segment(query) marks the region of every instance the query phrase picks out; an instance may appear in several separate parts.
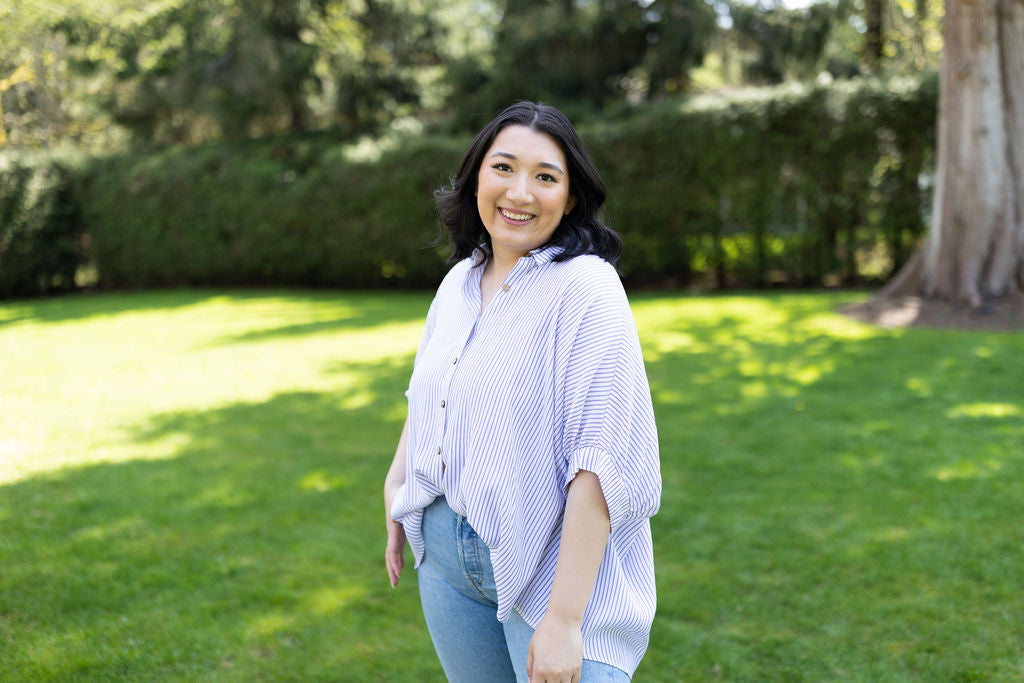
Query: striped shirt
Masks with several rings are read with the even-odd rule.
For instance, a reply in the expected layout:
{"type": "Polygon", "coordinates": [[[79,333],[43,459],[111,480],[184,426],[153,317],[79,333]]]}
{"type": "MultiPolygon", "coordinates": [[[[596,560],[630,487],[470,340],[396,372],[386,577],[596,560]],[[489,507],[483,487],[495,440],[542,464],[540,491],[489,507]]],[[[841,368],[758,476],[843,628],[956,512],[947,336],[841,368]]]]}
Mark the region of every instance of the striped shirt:
{"type": "Polygon", "coordinates": [[[656,606],[650,518],[659,508],[661,484],[657,437],[650,394],[635,325],[620,279],[612,266],[594,254],[559,262],[551,260],[562,248],[548,245],[521,257],[481,316],[481,251],[455,265],[443,280],[430,307],[408,390],[408,445],[405,482],[393,502],[392,517],[403,524],[418,567],[423,558],[422,510],[442,494],[454,511],[464,516],[490,549],[498,596],[497,618],[504,623],[514,609],[534,628],[545,614],[557,558],[567,487],[580,469],[597,473],[609,511],[612,530],[582,626],[584,658],[608,663],[632,675],[646,649],[656,606]]]}

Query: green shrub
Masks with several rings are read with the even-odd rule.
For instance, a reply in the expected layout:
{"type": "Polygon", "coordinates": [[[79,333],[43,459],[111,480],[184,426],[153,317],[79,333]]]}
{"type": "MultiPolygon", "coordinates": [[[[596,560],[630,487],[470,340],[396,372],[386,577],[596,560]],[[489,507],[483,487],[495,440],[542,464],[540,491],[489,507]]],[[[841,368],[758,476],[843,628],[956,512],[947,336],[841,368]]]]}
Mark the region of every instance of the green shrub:
{"type": "Polygon", "coordinates": [[[938,80],[930,74],[922,79],[891,82],[859,81],[812,87],[785,86],[730,95],[710,96],[652,110],[623,123],[583,131],[610,188],[609,213],[627,243],[621,267],[632,280],[652,284],[667,280],[687,283],[697,278],[710,278],[716,284],[766,285],[778,281],[811,286],[836,278],[850,282],[857,280],[863,267],[859,255],[881,241],[888,247],[890,271],[900,266],[925,229],[923,212],[926,202],[920,179],[927,176],[933,147],[938,80]]]}
{"type": "Polygon", "coordinates": [[[0,297],[31,296],[74,287],[76,271],[83,262],[82,226],[77,203],[71,185],[72,173],[67,163],[52,155],[38,154],[0,155],[0,297]]]}
{"type": "Polygon", "coordinates": [[[346,161],[338,146],[309,140],[282,140],[188,148],[168,148],[157,152],[113,157],[96,163],[85,186],[86,215],[94,237],[96,263],[102,284],[108,287],[217,284],[335,285],[354,287],[424,286],[437,280],[444,270],[444,259],[428,246],[436,234],[431,206],[431,191],[443,179],[439,171],[456,165],[461,145],[425,139],[414,140],[372,163],[346,161]]]}
{"type": "MultiPolygon", "coordinates": [[[[821,285],[887,276],[907,258],[924,231],[937,102],[936,76],[898,81],[859,80],[815,86],[790,86],[706,96],[644,108],[629,118],[583,127],[581,133],[609,187],[606,218],[623,236],[626,246],[620,267],[629,284],[640,286],[707,284],[720,286],[821,285]]],[[[17,228],[16,233],[48,235],[42,242],[54,248],[31,252],[64,264],[70,243],[49,236],[59,223],[62,239],[78,235],[76,207],[80,205],[101,287],[192,285],[322,285],[352,287],[434,287],[446,268],[442,249],[429,246],[437,234],[430,193],[454,173],[468,138],[408,136],[373,154],[318,136],[141,151],[95,159],[84,173],[76,171],[73,202],[55,189],[39,194],[13,190],[21,222],[55,227],[17,228]],[[65,244],[65,257],[56,257],[57,243],[65,244]]],[[[31,265],[31,282],[53,277],[53,266],[31,265]]],[[[68,186],[54,174],[46,187],[68,186]]]]}

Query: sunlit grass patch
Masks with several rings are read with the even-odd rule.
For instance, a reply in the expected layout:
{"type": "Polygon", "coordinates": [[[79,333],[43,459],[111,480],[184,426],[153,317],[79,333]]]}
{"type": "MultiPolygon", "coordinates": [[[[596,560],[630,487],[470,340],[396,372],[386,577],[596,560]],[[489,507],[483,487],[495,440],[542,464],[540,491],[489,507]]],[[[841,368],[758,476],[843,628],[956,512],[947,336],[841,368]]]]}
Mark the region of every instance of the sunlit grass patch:
{"type": "MultiPolygon", "coordinates": [[[[429,300],[428,294],[192,291],[82,296],[0,304],[0,680],[443,680],[421,618],[411,565],[398,590],[389,589],[382,567],[381,484],[402,423],[407,380],[429,300]]],[[[647,295],[633,299],[658,419],[665,487],[661,512],[653,521],[660,604],[650,648],[635,680],[1015,680],[1024,677],[1021,502],[1024,498],[1024,336],[874,328],[832,313],[851,294],[647,295]]]]}

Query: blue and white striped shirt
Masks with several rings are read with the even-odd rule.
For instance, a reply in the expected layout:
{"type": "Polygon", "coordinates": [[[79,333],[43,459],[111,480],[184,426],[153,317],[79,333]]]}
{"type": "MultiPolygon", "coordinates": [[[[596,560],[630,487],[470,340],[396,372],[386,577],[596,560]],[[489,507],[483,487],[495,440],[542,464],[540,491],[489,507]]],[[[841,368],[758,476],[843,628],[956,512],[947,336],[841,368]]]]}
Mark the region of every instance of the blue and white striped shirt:
{"type": "Polygon", "coordinates": [[[546,612],[558,552],[567,487],[580,469],[597,473],[610,514],[611,535],[583,621],[583,657],[614,665],[632,675],[646,649],[656,601],[649,517],[658,511],[661,487],[657,437],[650,394],[635,326],[622,285],[614,268],[596,255],[585,255],[561,262],[551,261],[561,248],[549,245],[521,257],[481,316],[480,251],[454,266],[442,282],[431,305],[407,394],[409,400],[406,480],[393,502],[392,517],[403,524],[418,567],[424,555],[422,510],[442,494],[455,512],[464,515],[491,551],[498,596],[498,620],[505,622],[514,608],[534,628],[546,612]]]}

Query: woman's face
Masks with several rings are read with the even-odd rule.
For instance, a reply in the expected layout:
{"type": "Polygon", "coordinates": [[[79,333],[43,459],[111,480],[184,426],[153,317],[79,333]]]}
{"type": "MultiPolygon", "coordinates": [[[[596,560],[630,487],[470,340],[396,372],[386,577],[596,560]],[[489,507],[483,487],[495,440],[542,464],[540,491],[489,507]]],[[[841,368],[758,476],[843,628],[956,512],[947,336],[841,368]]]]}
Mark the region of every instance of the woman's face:
{"type": "Polygon", "coordinates": [[[477,177],[477,205],[482,222],[490,237],[496,260],[514,260],[549,241],[564,215],[570,211],[575,201],[570,195],[568,169],[562,150],[552,137],[519,125],[502,128],[484,155],[477,177]]]}

